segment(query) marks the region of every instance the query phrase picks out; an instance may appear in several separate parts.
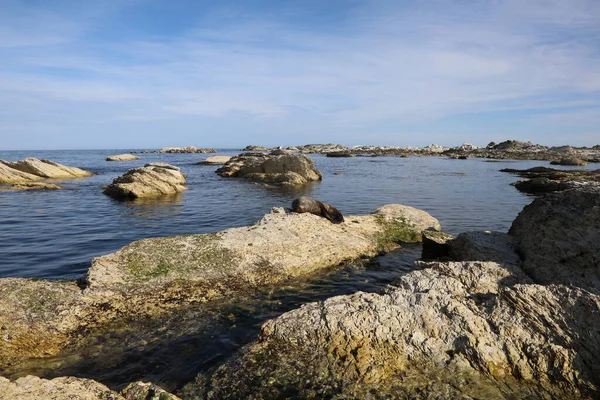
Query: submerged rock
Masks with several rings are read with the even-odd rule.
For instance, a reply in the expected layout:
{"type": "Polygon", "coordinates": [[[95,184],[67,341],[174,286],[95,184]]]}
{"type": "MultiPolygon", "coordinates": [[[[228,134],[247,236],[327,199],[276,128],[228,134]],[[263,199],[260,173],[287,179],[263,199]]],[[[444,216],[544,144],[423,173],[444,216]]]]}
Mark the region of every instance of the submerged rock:
{"type": "Polygon", "coordinates": [[[216,171],[220,176],[227,177],[240,177],[253,181],[262,182],[279,185],[300,185],[308,182],[321,180],[322,176],[320,172],[314,169],[314,164],[312,160],[306,156],[290,154],[276,155],[267,155],[263,153],[244,153],[232,158],[222,167],[216,171]]]}
{"type": "Polygon", "coordinates": [[[557,283],[569,283],[600,295],[600,184],[584,185],[574,189],[537,198],[523,209],[511,226],[509,234],[517,240],[519,253],[523,259],[523,269],[538,282],[546,284],[557,283]]]}
{"type": "Polygon", "coordinates": [[[115,155],[106,157],[106,161],[126,161],[137,160],[140,158],[139,157],[132,154],[121,154],[119,155],[115,155]]]}
{"type": "Polygon", "coordinates": [[[186,180],[184,175],[180,172],[178,167],[163,163],[150,163],[140,168],[135,168],[128,171],[123,175],[113,180],[113,182],[104,189],[104,193],[112,197],[121,199],[128,198],[153,197],[178,193],[186,189],[185,184],[186,180]]]}
{"type": "Polygon", "coordinates": [[[32,158],[27,158],[21,161],[11,162],[0,160],[0,184],[5,183],[21,183],[41,180],[45,178],[54,179],[70,179],[90,176],[94,173],[74,167],[70,167],[47,160],[32,158]]]}
{"type": "Polygon", "coordinates": [[[519,269],[490,262],[422,263],[423,270],[408,273],[384,294],[364,293],[334,297],[322,302],[308,304],[263,324],[260,339],[243,349],[235,358],[219,368],[208,380],[208,385],[194,389],[201,379],[187,387],[188,391],[206,392],[209,399],[332,398],[358,399],[369,398],[478,398],[493,399],[516,398],[591,398],[597,396],[600,383],[600,339],[596,333],[600,328],[600,297],[580,289],[561,285],[543,286],[533,284],[519,269]]]}

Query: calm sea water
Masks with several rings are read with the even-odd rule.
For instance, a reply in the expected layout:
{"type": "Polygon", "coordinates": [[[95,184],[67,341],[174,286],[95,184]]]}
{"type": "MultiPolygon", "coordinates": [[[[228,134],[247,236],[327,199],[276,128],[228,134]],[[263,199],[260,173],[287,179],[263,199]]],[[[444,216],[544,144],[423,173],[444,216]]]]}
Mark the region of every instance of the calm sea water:
{"type": "MultiPolygon", "coordinates": [[[[320,155],[313,155],[316,167],[323,172],[323,181],[296,189],[269,189],[240,180],[220,177],[214,172],[217,167],[193,165],[207,156],[203,154],[139,154],[140,160],[125,162],[105,162],[106,155],[123,153],[129,150],[94,150],[90,151],[0,151],[0,159],[14,161],[28,156],[48,159],[64,164],[90,170],[98,174],[89,178],[62,182],[67,191],[47,191],[0,192],[0,277],[76,278],[84,275],[92,258],[115,251],[133,241],[143,238],[192,233],[205,233],[254,223],[274,206],[290,206],[293,199],[300,195],[309,195],[334,205],[345,214],[363,214],[387,203],[399,203],[423,209],[440,220],[445,231],[455,234],[468,230],[486,229],[506,231],[517,213],[531,200],[508,185],[516,177],[497,171],[505,166],[524,168],[540,165],[540,161],[529,161],[490,163],[480,159],[458,160],[430,157],[380,157],[330,158],[320,155]],[[187,174],[189,190],[175,197],[131,202],[114,201],[102,193],[102,187],[129,169],[153,161],[162,161],[178,166],[187,174]]],[[[217,155],[236,155],[238,151],[219,151],[217,155]]]]}
{"type": "MultiPolygon", "coordinates": [[[[91,151],[56,151],[0,152],[0,158],[12,161],[32,156],[94,171],[96,176],[61,183],[68,190],[41,192],[0,192],[0,277],[34,277],[54,279],[73,279],[84,275],[93,257],[111,253],[137,239],[181,234],[214,232],[231,227],[253,224],[274,206],[289,207],[296,196],[309,195],[333,205],[346,214],[365,214],[385,204],[400,203],[423,209],[439,219],[445,232],[456,234],[469,230],[507,230],[519,211],[532,200],[508,184],[519,178],[498,171],[502,168],[527,168],[548,163],[537,161],[515,161],[487,162],[481,159],[456,160],[433,157],[379,157],[331,158],[311,154],[317,168],[323,173],[323,181],[293,189],[269,189],[237,179],[222,178],[215,174],[216,166],[193,165],[208,156],[203,154],[140,154],[141,160],[126,162],[105,162],[106,155],[125,153],[130,150],[95,150],[91,151]],[[189,190],[175,197],[129,202],[115,201],[102,194],[102,187],[127,170],[152,161],[162,161],[178,166],[187,174],[189,190]]],[[[13,378],[30,374],[46,377],[69,375],[93,378],[113,388],[119,388],[134,380],[153,381],[170,390],[176,390],[200,373],[209,371],[256,337],[262,323],[304,303],[361,290],[376,292],[413,268],[413,261],[420,256],[420,245],[410,245],[367,264],[354,264],[332,270],[295,286],[257,293],[243,300],[216,302],[175,312],[169,320],[149,321],[139,326],[119,326],[90,338],[90,343],[83,348],[67,349],[56,357],[27,361],[0,371],[0,375],[13,378]]],[[[221,150],[216,155],[235,155],[239,151],[221,150]]]]}

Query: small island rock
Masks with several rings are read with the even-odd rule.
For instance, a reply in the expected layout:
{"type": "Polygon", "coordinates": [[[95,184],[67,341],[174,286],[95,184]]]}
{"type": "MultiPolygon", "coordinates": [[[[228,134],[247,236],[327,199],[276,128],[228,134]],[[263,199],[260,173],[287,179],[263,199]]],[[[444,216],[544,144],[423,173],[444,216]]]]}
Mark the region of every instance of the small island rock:
{"type": "Polygon", "coordinates": [[[321,180],[322,176],[320,172],[314,169],[314,163],[311,159],[303,155],[286,154],[280,155],[268,155],[261,153],[244,153],[232,158],[222,167],[216,171],[220,176],[227,177],[241,177],[253,181],[269,183],[279,185],[300,185],[308,182],[321,180]]]}
{"type": "Polygon", "coordinates": [[[128,154],[123,154],[111,156],[106,157],[106,161],[126,161],[137,160],[140,158],[139,157],[132,154],[126,153],[128,154]]]}
{"type": "Polygon", "coordinates": [[[186,180],[184,175],[180,172],[178,167],[163,163],[150,163],[140,168],[135,168],[128,171],[123,175],[114,179],[112,183],[105,188],[104,193],[115,198],[128,198],[153,197],[178,193],[186,189],[185,184],[186,180]]]}
{"type": "Polygon", "coordinates": [[[207,165],[224,164],[228,162],[232,157],[230,156],[211,156],[202,161],[197,163],[197,165],[207,165]]]}

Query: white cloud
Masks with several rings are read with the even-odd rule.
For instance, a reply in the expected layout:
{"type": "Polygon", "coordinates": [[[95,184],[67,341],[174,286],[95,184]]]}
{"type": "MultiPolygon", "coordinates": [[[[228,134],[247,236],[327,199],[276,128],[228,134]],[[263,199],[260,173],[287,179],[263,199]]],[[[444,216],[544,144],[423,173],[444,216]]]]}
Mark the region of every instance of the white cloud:
{"type": "MultiPolygon", "coordinates": [[[[588,107],[600,106],[600,56],[596,48],[600,35],[600,9],[596,0],[481,1],[465,3],[448,0],[423,1],[411,8],[400,8],[396,2],[365,1],[334,28],[317,30],[299,24],[291,28],[274,19],[245,15],[242,23],[237,23],[231,10],[218,14],[224,19],[209,26],[200,26],[176,37],[142,41],[125,37],[121,42],[92,41],[84,33],[90,27],[68,21],[56,36],[43,34],[54,31],[49,26],[63,25],[63,21],[44,16],[38,30],[27,35],[23,25],[10,25],[8,34],[0,29],[0,43],[13,41],[22,34],[21,46],[29,41],[44,46],[34,52],[26,49],[3,49],[11,58],[0,70],[0,100],[9,107],[11,114],[31,118],[31,104],[52,100],[55,115],[71,115],[75,108],[84,112],[96,102],[104,103],[100,117],[112,120],[176,119],[182,116],[252,119],[258,125],[271,117],[292,124],[302,121],[303,125],[323,131],[345,129],[355,135],[359,132],[373,132],[373,126],[380,123],[393,124],[399,127],[463,113],[521,111],[572,107],[572,111],[560,111],[560,121],[576,120],[578,111],[577,104],[588,107]]],[[[536,116],[536,125],[553,122],[536,116]]]]}

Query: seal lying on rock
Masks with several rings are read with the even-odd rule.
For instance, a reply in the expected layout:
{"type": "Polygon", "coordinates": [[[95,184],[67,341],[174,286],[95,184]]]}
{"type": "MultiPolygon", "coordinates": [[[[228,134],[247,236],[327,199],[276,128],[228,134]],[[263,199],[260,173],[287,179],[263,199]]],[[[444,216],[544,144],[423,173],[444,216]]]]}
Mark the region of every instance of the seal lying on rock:
{"type": "Polygon", "coordinates": [[[324,203],[310,197],[303,196],[292,201],[292,211],[298,213],[311,213],[318,216],[324,217],[334,223],[339,223],[344,222],[344,218],[340,211],[334,207],[326,203],[324,203]]]}

